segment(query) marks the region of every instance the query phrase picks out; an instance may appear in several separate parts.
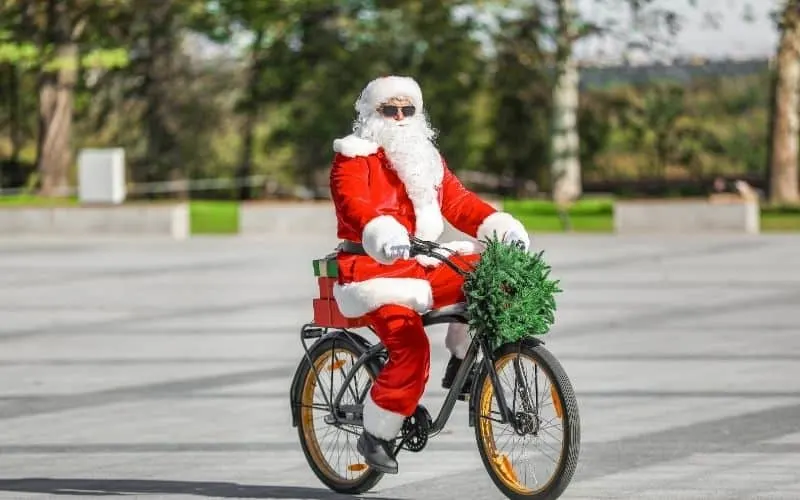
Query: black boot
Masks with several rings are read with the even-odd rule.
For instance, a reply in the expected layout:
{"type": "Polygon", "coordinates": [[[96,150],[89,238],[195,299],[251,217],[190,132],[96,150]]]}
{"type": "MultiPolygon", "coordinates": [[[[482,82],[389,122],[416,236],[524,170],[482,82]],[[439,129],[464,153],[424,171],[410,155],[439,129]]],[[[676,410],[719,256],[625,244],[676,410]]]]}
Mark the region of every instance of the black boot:
{"type": "Polygon", "coordinates": [[[390,474],[398,474],[398,464],[393,455],[391,443],[372,435],[365,430],[358,439],[357,444],[357,450],[362,455],[369,466],[379,471],[390,474]]]}
{"type": "MultiPolygon", "coordinates": [[[[444,376],[442,380],[442,387],[446,389],[450,389],[460,368],[463,361],[452,354],[451,357],[447,365],[444,376]]],[[[469,373],[465,382],[461,390],[461,394],[470,394],[473,382],[473,377],[472,373],[469,373]]]]}

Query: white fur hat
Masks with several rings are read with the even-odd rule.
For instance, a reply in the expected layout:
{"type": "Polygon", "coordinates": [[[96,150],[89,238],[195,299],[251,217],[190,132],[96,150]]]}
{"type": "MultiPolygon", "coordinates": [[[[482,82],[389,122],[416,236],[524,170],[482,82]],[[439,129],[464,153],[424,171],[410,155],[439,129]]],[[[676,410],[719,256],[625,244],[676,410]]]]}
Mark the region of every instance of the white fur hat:
{"type": "Polygon", "coordinates": [[[413,78],[405,76],[385,76],[370,81],[364,89],[355,105],[356,111],[362,116],[366,116],[374,112],[379,105],[394,97],[407,97],[421,113],[423,109],[423,99],[421,89],[419,85],[413,78]]]}

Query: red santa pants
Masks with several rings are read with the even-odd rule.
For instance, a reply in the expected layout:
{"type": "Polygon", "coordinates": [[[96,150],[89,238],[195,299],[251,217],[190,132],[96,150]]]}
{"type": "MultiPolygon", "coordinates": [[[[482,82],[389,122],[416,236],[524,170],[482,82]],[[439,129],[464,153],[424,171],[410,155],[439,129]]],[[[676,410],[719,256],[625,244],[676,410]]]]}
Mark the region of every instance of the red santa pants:
{"type": "MultiPolygon", "coordinates": [[[[389,352],[389,359],[374,383],[370,393],[371,400],[364,406],[375,405],[369,409],[365,408],[365,426],[367,430],[386,439],[392,439],[395,426],[398,431],[404,417],[413,414],[423,394],[429,377],[430,357],[430,345],[419,314],[410,308],[397,305],[385,305],[368,314],[369,318],[376,333],[389,352]],[[372,420],[373,429],[369,428],[372,420]]],[[[464,295],[462,290],[463,278],[444,263],[434,268],[425,268],[424,273],[432,288],[433,307],[438,308],[464,301],[464,295]]],[[[478,254],[460,256],[456,263],[463,261],[474,266],[479,258],[478,254]]]]}

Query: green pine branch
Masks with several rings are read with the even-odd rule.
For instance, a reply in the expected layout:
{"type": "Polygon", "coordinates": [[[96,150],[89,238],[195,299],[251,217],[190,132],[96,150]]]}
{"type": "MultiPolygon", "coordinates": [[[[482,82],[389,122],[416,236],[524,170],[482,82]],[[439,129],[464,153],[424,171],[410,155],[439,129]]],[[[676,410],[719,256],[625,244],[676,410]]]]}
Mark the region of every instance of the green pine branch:
{"type": "Polygon", "coordinates": [[[531,254],[519,247],[502,243],[496,237],[485,241],[486,247],[476,268],[466,278],[464,288],[470,320],[470,328],[473,333],[489,337],[494,345],[518,341],[531,336],[547,334],[554,323],[556,307],[555,294],[561,292],[559,281],[550,279],[551,269],[543,259],[543,252],[531,254]]]}

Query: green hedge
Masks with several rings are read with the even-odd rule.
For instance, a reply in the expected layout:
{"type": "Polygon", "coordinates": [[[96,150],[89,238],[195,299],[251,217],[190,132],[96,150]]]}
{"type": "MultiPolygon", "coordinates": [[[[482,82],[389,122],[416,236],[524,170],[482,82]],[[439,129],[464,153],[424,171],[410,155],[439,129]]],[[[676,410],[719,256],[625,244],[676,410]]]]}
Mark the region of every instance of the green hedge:
{"type": "Polygon", "coordinates": [[[190,212],[190,234],[235,234],[239,232],[239,203],[234,201],[191,201],[189,206],[190,212]]]}
{"type": "MultiPolygon", "coordinates": [[[[504,200],[504,210],[515,216],[532,232],[558,232],[564,230],[564,224],[554,203],[549,201],[541,200],[509,200],[504,200]]],[[[613,199],[603,198],[605,199],[591,199],[581,200],[571,206],[567,212],[570,225],[574,231],[589,232],[611,232],[613,228],[613,199]]]]}

